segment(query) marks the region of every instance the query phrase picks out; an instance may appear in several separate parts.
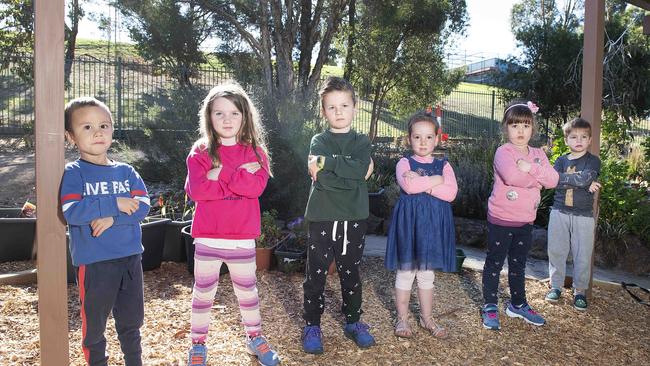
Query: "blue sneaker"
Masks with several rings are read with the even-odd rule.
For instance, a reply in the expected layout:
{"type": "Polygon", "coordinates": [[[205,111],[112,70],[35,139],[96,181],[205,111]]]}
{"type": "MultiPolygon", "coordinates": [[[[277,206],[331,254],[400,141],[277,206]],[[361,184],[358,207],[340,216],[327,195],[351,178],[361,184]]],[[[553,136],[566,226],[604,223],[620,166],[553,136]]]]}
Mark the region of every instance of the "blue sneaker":
{"type": "Polygon", "coordinates": [[[250,354],[256,356],[260,365],[267,366],[274,366],[279,364],[280,360],[277,354],[271,347],[263,336],[257,336],[248,341],[247,345],[247,349],[250,354]]]}
{"type": "Polygon", "coordinates": [[[369,333],[369,326],[366,324],[359,321],[351,324],[346,324],[344,328],[344,332],[345,336],[355,341],[358,347],[363,348],[368,348],[375,345],[375,340],[373,336],[369,333]]]}
{"type": "Polygon", "coordinates": [[[305,326],[302,337],[303,347],[304,352],[312,354],[322,354],[324,350],[323,349],[321,328],[317,324],[312,326],[305,326]]]}
{"type": "Polygon", "coordinates": [[[500,330],[499,314],[497,305],[492,303],[488,303],[483,306],[481,310],[481,315],[483,327],[486,329],[495,330],[500,330]]]}
{"type": "Polygon", "coordinates": [[[206,366],[207,356],[207,348],[204,344],[198,343],[194,343],[190,349],[189,353],[188,362],[188,366],[206,366]]]}
{"type": "Polygon", "coordinates": [[[559,300],[561,296],[561,290],[557,288],[551,288],[549,292],[546,294],[545,299],[548,302],[553,303],[557,303],[559,300]]]}
{"type": "Polygon", "coordinates": [[[527,323],[539,326],[545,325],[545,319],[535,311],[526,303],[518,308],[508,302],[506,309],[506,314],[510,317],[523,318],[527,323]]]}

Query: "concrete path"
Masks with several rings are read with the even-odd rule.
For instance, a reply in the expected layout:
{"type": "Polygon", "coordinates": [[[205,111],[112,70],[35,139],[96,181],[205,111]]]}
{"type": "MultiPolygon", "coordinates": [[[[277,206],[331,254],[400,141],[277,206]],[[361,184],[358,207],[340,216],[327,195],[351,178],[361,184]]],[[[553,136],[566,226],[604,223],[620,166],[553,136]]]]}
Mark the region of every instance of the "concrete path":
{"type": "MultiPolygon", "coordinates": [[[[594,280],[619,284],[623,281],[630,283],[635,283],[646,288],[650,288],[650,276],[638,276],[620,271],[608,269],[604,269],[596,267],[594,271],[594,280]]],[[[462,267],[478,271],[482,271],[485,258],[485,253],[482,249],[458,246],[459,249],[463,249],[467,257],[462,267]]],[[[366,245],[364,251],[364,256],[376,256],[383,257],[385,254],[386,240],[386,236],[366,235],[366,245]]],[[[545,280],[549,278],[548,269],[548,261],[530,258],[527,261],[526,273],[528,277],[540,280],[545,280]]],[[[570,264],[567,267],[567,274],[572,274],[572,268],[570,264]]],[[[507,274],[507,263],[501,274],[507,274]]]]}

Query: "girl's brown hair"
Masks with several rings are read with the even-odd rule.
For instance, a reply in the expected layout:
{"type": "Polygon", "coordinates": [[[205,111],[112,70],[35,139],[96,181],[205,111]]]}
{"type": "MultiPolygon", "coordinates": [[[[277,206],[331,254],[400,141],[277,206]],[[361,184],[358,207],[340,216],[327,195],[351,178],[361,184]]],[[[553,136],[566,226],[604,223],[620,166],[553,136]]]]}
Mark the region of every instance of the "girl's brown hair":
{"type": "Polygon", "coordinates": [[[211,157],[213,168],[222,165],[218,153],[218,147],[221,145],[219,137],[211,123],[212,103],[215,100],[222,97],[227,99],[234,104],[242,115],[242,123],[239,131],[237,135],[237,142],[251,147],[255,153],[262,168],[268,170],[270,176],[272,176],[271,167],[271,158],[267,148],[267,138],[266,133],[260,120],[259,114],[254,104],[243,88],[236,81],[229,81],[212,88],[204,99],[198,113],[200,120],[199,130],[201,138],[195,142],[195,146],[202,150],[206,150],[211,157]],[[258,147],[262,149],[268,160],[268,168],[264,163],[257,151],[258,147]]]}
{"type": "Polygon", "coordinates": [[[527,101],[520,99],[515,99],[508,104],[504,111],[504,115],[501,124],[501,128],[504,138],[507,138],[507,126],[513,124],[530,124],[533,129],[533,135],[536,135],[538,127],[533,112],[527,104],[527,101]]]}

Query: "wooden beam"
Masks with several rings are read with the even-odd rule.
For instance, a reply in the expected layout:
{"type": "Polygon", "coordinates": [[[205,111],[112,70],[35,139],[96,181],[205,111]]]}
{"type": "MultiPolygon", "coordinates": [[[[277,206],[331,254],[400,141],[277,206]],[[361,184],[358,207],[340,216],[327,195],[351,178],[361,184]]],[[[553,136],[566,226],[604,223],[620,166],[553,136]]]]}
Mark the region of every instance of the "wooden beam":
{"type": "Polygon", "coordinates": [[[646,35],[650,35],[650,15],[646,15],[643,20],[643,34],[646,35]]]}
{"type": "Polygon", "coordinates": [[[650,11],[650,1],[646,0],[627,0],[627,3],[634,5],[645,10],[650,11]]]}
{"type": "MultiPolygon", "coordinates": [[[[590,0],[585,2],[584,40],[583,55],[582,85],[581,96],[581,117],[590,122],[592,126],[592,143],[590,148],[590,152],[599,157],[600,145],[600,137],[602,106],[603,80],[604,42],[604,26],[605,0],[590,0]]],[[[598,210],[598,195],[595,195],[594,202],[594,217],[597,228],[598,210]]],[[[593,278],[593,253],[592,256],[592,268],[588,291],[587,295],[590,297],[593,278]]]]}
{"type": "Polygon", "coordinates": [[[69,360],[66,263],[66,248],[65,227],[59,209],[59,187],[64,165],[64,27],[65,5],[64,0],[34,1],[35,17],[34,29],[35,33],[34,67],[35,111],[36,164],[37,217],[36,238],[38,245],[37,261],[38,275],[38,305],[40,332],[40,365],[68,365],[69,360]]]}

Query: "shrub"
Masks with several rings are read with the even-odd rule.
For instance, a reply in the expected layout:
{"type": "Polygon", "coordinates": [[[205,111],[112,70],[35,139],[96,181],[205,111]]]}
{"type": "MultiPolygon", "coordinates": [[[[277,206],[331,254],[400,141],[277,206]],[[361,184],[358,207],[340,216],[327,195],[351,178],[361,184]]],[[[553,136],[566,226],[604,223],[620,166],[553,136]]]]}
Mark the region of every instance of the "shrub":
{"type": "Polygon", "coordinates": [[[500,142],[496,140],[479,139],[473,141],[461,143],[450,144],[448,151],[448,159],[454,170],[458,186],[458,193],[454,202],[452,203],[454,215],[469,218],[485,219],[487,214],[487,202],[491,192],[493,181],[493,160],[496,149],[500,142]]]}

